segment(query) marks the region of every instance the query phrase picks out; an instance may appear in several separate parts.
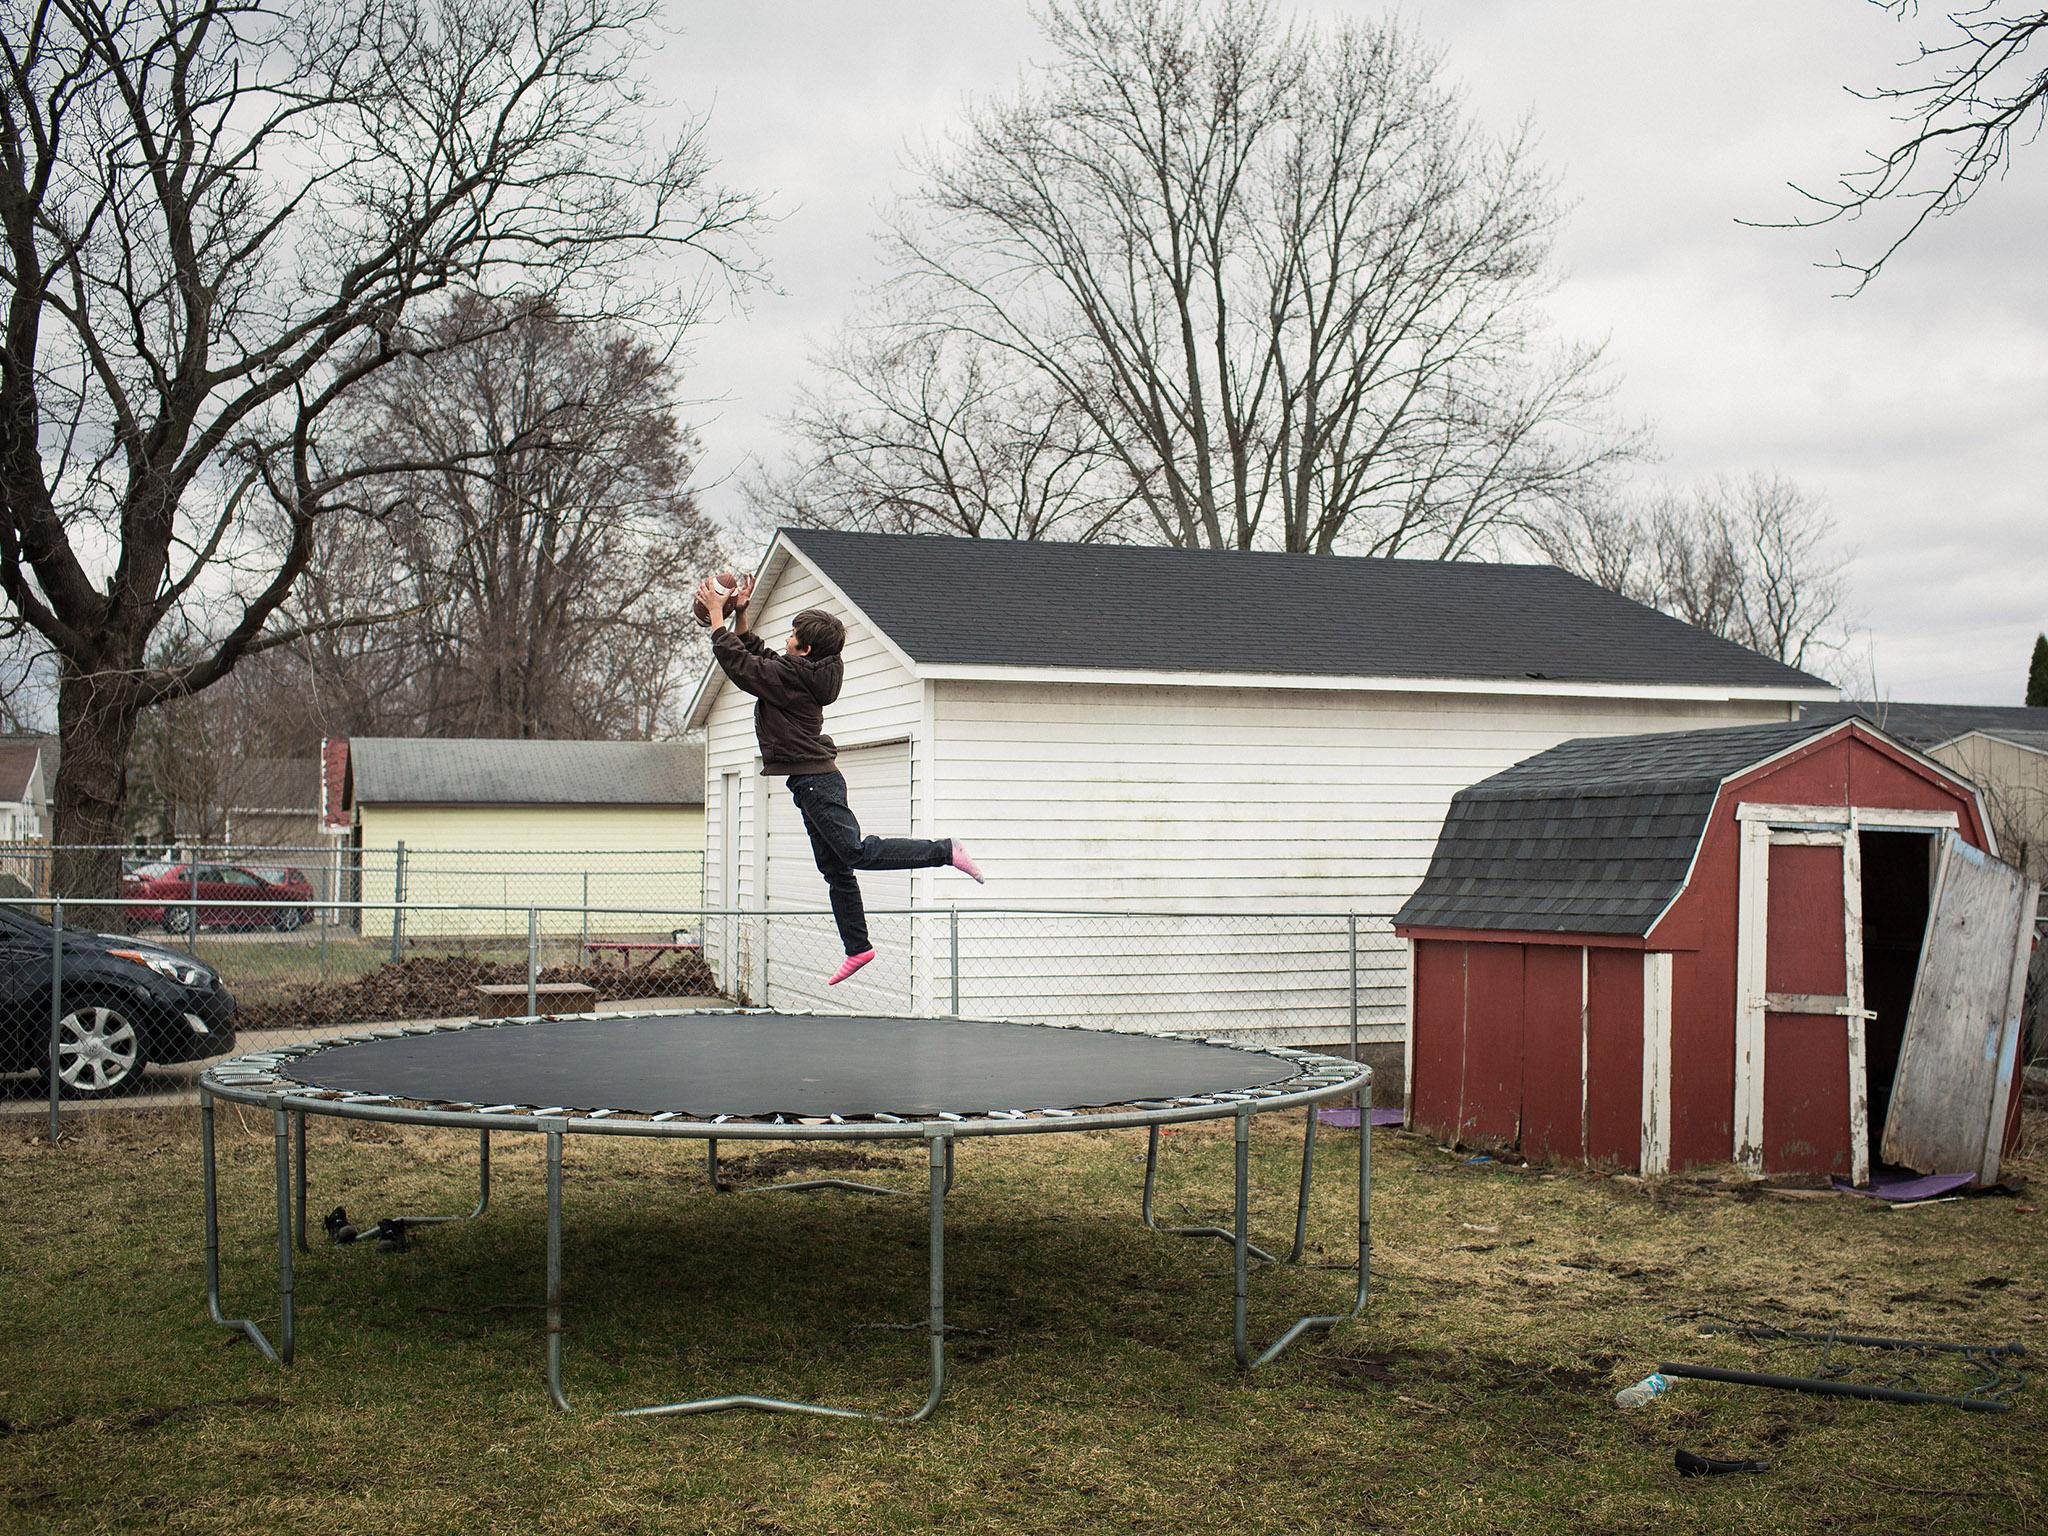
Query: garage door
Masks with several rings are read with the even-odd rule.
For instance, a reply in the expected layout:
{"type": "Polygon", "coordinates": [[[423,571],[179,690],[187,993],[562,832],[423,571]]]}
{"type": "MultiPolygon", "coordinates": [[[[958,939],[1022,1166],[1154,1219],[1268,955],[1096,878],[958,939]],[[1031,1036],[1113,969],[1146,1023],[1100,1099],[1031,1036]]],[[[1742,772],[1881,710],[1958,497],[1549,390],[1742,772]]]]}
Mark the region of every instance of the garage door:
{"type": "MultiPolygon", "coordinates": [[[[907,872],[864,872],[859,876],[878,959],[837,988],[824,985],[844,955],[807,832],[785,786],[775,781],[770,786],[768,855],[765,882],[768,912],[764,998],[766,1006],[785,1011],[903,1013],[909,1010],[912,984],[910,922],[902,913],[910,906],[912,875],[907,872]]],[[[907,836],[911,825],[911,774],[908,742],[840,750],[837,765],[847,781],[850,804],[865,834],[907,836]]]]}

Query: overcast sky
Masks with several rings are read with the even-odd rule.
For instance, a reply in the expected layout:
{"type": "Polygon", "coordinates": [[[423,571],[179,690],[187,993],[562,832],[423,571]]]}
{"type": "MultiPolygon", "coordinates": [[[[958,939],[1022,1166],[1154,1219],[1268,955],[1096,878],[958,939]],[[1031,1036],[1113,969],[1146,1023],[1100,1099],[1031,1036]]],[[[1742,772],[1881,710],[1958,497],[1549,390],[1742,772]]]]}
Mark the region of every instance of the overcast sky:
{"type": "MultiPolygon", "coordinates": [[[[1738,225],[1797,212],[1787,180],[1819,185],[1883,139],[1884,112],[1842,90],[1894,78],[1912,34],[1865,0],[1724,0],[1698,7],[1627,0],[1412,0],[1400,13],[1439,48],[1481,122],[1504,132],[1526,117],[1574,209],[1558,247],[1566,273],[1552,308],[1568,335],[1606,339],[1624,414],[1652,425],[1662,458],[1645,473],[1680,485],[1716,472],[1777,471],[1825,497],[1841,526],[1853,622],[1866,635],[1880,695],[1902,701],[2021,703],[2030,646],[2048,622],[2048,290],[2048,143],[1958,217],[1927,228],[1860,298],[1835,298],[1842,275],[1815,269],[1839,238],[1868,243],[1874,228],[1788,234],[1738,225]]],[[[681,105],[710,112],[709,143],[727,180],[770,194],[781,219],[760,241],[777,286],[697,339],[689,388],[718,402],[697,411],[707,506],[725,516],[740,504],[734,471],[782,449],[775,426],[818,343],[876,278],[877,209],[907,184],[906,147],[944,133],[965,99],[1007,89],[1041,46],[1025,5],[1007,0],[668,0],[676,34],[658,56],[655,84],[681,105]]],[[[1387,7],[1327,0],[1299,8],[1318,15],[1386,15],[1387,7]]],[[[1858,659],[1852,693],[1869,692],[1870,663],[1858,659]]]]}

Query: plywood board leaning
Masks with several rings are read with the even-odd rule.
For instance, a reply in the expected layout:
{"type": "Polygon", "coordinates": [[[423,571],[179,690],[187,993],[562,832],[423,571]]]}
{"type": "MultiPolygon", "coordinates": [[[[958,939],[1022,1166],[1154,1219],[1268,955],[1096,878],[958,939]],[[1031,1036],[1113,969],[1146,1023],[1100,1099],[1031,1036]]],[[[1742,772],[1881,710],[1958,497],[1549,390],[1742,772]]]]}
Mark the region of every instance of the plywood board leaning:
{"type": "Polygon", "coordinates": [[[1882,1146],[1885,1161],[1926,1173],[1973,1171],[1981,1184],[1997,1180],[2001,1135],[2016,1068],[2020,1003],[2040,888],[2022,873],[1946,833],[1913,1000],[1909,1010],[1882,1146]]]}

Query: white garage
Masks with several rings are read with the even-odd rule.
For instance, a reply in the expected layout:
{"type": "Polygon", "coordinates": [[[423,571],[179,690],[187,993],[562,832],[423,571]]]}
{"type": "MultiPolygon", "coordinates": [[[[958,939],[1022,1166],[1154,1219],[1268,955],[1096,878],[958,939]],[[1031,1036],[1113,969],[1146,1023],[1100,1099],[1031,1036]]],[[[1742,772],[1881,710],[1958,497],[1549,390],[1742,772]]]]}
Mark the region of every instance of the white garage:
{"type": "Polygon", "coordinates": [[[1791,719],[1800,704],[1834,698],[1833,686],[1551,568],[784,530],[776,534],[759,570],[753,627],[778,646],[799,609],[822,606],[849,624],[842,697],[825,711],[856,814],[872,834],[964,838],[990,877],[981,887],[946,869],[861,877],[870,912],[917,912],[873,921],[880,959],[839,989],[823,987],[840,954],[821,879],[785,786],[760,774],[749,698],[711,667],[691,701],[687,722],[707,732],[707,948],[727,992],[770,1007],[946,1013],[988,1015],[1055,1018],[1323,1045],[1344,1039],[1355,1008],[1364,1040],[1397,1043],[1406,1029],[1407,972],[1387,920],[1420,882],[1452,795],[1513,763],[1571,738],[1791,719]]]}

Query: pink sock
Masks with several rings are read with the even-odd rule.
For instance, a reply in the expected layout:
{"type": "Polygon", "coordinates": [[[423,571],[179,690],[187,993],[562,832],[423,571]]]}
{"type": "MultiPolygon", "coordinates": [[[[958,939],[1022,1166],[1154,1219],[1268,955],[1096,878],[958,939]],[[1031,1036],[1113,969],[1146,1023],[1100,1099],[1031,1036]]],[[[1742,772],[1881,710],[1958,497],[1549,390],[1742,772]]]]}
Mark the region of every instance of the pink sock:
{"type": "Polygon", "coordinates": [[[876,952],[872,947],[856,954],[848,955],[828,981],[828,985],[836,985],[843,981],[876,958],[876,952]]]}

